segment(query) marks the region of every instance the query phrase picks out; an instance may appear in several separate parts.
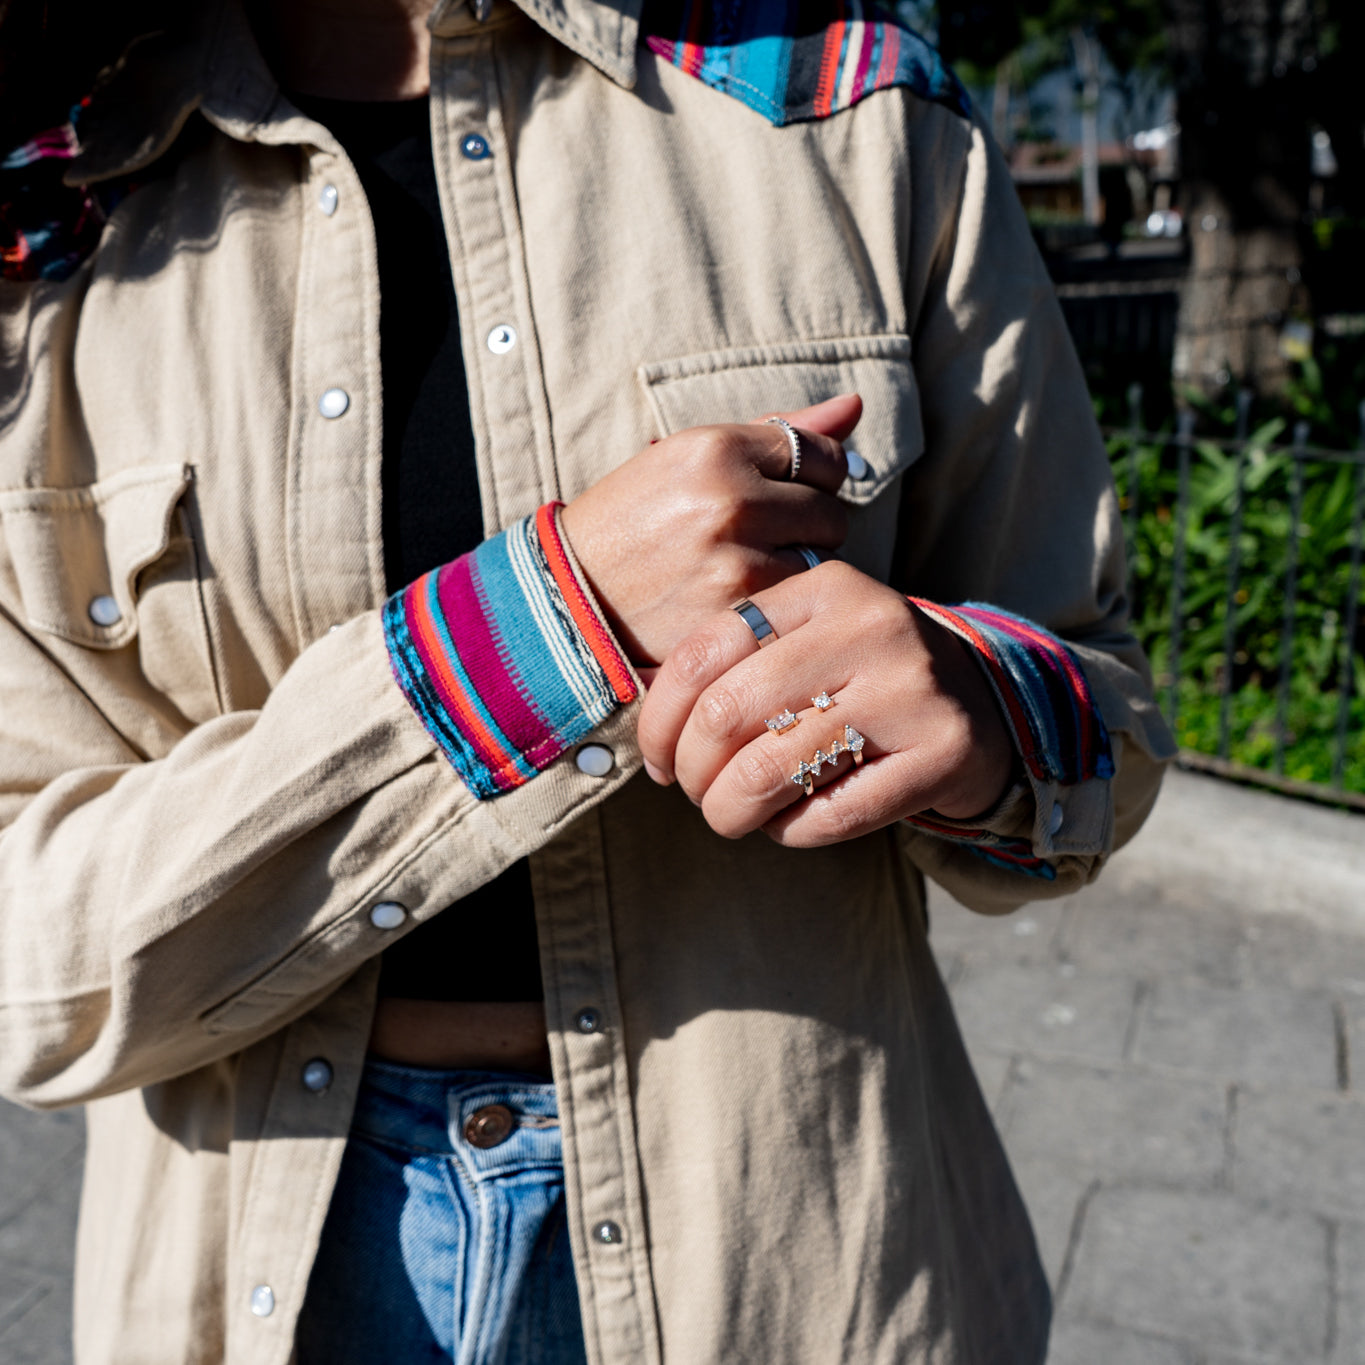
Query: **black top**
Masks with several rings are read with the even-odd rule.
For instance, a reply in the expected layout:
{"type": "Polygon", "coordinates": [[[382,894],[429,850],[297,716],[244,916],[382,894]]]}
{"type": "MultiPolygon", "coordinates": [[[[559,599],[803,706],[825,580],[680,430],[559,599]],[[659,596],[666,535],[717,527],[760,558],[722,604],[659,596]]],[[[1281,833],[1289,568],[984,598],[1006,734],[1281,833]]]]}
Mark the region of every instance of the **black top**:
{"type": "MultiPolygon", "coordinates": [[[[381,298],[380,335],[383,400],[383,538],[387,588],[392,593],[432,569],[475,548],[483,540],[482,517],[456,299],[439,202],[431,142],[428,101],[356,102],[294,97],[299,108],[331,131],[351,158],[365,191],[375,230],[381,298]]],[[[529,869],[524,859],[384,951],[379,990],[382,996],[435,1000],[524,1001],[543,999],[529,869]]]]}

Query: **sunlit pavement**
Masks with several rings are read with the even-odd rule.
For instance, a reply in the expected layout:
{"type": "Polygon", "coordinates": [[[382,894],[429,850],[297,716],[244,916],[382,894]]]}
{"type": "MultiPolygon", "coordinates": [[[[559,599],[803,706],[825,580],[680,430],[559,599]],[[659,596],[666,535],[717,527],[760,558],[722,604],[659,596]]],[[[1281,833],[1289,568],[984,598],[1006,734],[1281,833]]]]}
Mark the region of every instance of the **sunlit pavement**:
{"type": "MultiPolygon", "coordinates": [[[[973,916],[939,895],[932,901],[932,941],[951,986],[966,1036],[1031,1210],[1056,1297],[1053,1365],[1365,1365],[1365,820],[1187,774],[1174,774],[1147,828],[1111,864],[1098,885],[1064,901],[1037,904],[1001,921],[973,916]]],[[[69,1362],[70,1268],[83,1129],[77,1113],[35,1115],[0,1103],[0,1361],[5,1365],[64,1365],[69,1362]]]]}
{"type": "Polygon", "coordinates": [[[940,895],[932,903],[932,941],[951,986],[963,1029],[1031,1211],[1055,1294],[1056,1320],[1050,1365],[1256,1365],[1365,1362],[1365,819],[1180,773],[1173,775],[1148,825],[1087,892],[995,921],[968,914],[940,895]]]}

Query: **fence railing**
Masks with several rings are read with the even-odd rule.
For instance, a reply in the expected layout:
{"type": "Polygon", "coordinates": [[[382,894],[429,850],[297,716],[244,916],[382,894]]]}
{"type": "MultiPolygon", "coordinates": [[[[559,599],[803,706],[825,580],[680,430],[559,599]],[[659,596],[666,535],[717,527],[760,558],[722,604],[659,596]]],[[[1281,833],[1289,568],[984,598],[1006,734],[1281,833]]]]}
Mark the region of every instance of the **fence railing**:
{"type": "Polygon", "coordinates": [[[1288,429],[1281,418],[1254,427],[1252,395],[1239,394],[1232,434],[1210,437],[1198,433],[1194,412],[1180,412],[1173,430],[1153,432],[1144,427],[1142,389],[1129,390],[1129,424],[1105,430],[1124,517],[1135,628],[1152,661],[1161,704],[1187,765],[1365,811],[1365,640],[1360,606],[1365,508],[1365,403],[1360,406],[1360,447],[1353,452],[1314,447],[1307,422],[1288,429]]]}

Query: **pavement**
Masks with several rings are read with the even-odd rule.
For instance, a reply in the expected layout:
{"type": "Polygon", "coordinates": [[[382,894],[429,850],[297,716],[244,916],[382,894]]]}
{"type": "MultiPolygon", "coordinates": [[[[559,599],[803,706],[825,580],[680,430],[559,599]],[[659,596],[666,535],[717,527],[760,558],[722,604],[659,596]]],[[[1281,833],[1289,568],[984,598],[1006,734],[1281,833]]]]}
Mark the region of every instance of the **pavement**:
{"type": "MultiPolygon", "coordinates": [[[[931,897],[932,938],[978,1071],[1030,1209],[1055,1295],[1056,1322],[1049,1365],[1365,1365],[1365,819],[1185,773],[1175,773],[1146,827],[1092,889],[997,920],[972,915],[939,893],[931,897]]],[[[70,1265],[83,1130],[78,1113],[34,1115],[0,1102],[0,1365],[68,1365],[70,1265]]]]}

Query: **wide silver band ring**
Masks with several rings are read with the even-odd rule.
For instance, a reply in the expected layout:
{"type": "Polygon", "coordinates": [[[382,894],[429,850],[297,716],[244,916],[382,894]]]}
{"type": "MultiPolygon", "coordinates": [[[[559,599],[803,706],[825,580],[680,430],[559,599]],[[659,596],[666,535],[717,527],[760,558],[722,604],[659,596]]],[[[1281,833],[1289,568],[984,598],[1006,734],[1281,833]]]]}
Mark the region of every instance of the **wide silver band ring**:
{"type": "Polygon", "coordinates": [[[744,598],[732,605],[731,609],[737,613],[752,632],[760,648],[766,647],[778,638],[774,629],[760,609],[748,599],[744,598]]]}
{"type": "Polygon", "coordinates": [[[789,444],[791,457],[791,467],[788,477],[792,482],[798,479],[802,456],[800,436],[796,428],[784,418],[775,416],[767,418],[765,423],[779,426],[786,437],[789,444]]]}

